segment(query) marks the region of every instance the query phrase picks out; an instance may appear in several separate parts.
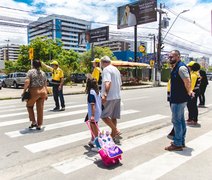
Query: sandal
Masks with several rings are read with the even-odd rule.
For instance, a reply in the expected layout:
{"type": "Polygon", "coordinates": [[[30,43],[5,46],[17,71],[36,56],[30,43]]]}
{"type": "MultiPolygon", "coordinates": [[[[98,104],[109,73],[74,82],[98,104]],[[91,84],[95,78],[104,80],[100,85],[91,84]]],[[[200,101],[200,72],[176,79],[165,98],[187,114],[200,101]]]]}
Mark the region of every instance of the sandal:
{"type": "Polygon", "coordinates": [[[38,124],[33,124],[33,122],[29,127],[29,129],[31,129],[38,126],[36,125],[38,124]]]}
{"type": "Polygon", "coordinates": [[[37,125],[36,130],[41,130],[41,127],[38,127],[37,125]]]}
{"type": "Polygon", "coordinates": [[[91,148],[94,148],[95,147],[93,142],[91,141],[89,141],[88,144],[91,148]]]}

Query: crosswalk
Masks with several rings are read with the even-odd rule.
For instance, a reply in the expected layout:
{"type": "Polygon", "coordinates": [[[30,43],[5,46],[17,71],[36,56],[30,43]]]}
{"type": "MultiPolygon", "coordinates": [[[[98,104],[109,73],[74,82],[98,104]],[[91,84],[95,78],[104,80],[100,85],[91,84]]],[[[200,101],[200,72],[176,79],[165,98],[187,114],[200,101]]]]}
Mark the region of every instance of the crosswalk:
{"type": "MultiPolygon", "coordinates": [[[[84,122],[84,118],[87,111],[85,103],[71,102],[66,104],[66,111],[62,112],[53,112],[49,110],[55,105],[51,98],[45,106],[44,115],[44,125],[41,131],[34,130],[30,130],[26,127],[29,125],[28,115],[23,103],[14,100],[5,102],[7,109],[4,104],[0,104],[0,132],[3,139],[2,152],[0,152],[2,162],[8,158],[5,152],[15,151],[17,146],[23,157],[23,163],[35,158],[40,158],[46,156],[49,161],[45,162],[45,168],[52,172],[58,176],[70,176],[80,174],[84,169],[97,168],[94,163],[101,163],[100,156],[95,152],[89,151],[85,153],[82,147],[86,145],[91,135],[84,122]],[[70,155],[63,155],[69,151],[70,155]],[[76,152],[72,155],[71,152],[76,152]]],[[[170,124],[170,116],[154,113],[148,115],[142,116],[140,110],[126,107],[121,112],[122,119],[118,124],[119,129],[124,132],[120,147],[124,151],[123,158],[124,163],[133,159],[131,153],[140,148],[148,146],[149,144],[162,141],[167,142],[165,137],[172,127],[170,124]],[[140,131],[144,127],[152,127],[150,131],[145,133],[140,131]],[[126,138],[124,134],[129,134],[126,138]]],[[[189,161],[212,147],[212,131],[206,131],[188,142],[187,147],[184,151],[177,153],[164,151],[159,149],[160,152],[157,157],[153,157],[145,162],[136,163],[135,167],[131,164],[129,167],[109,175],[105,175],[105,179],[157,179],[170,172],[181,165],[189,161]],[[155,167],[160,167],[153,171],[155,167]]],[[[0,164],[0,174],[3,179],[12,179],[18,177],[26,176],[26,173],[31,173],[38,170],[38,167],[33,167],[31,170],[21,171],[19,175],[10,173],[11,167],[4,167],[0,164]]],[[[100,129],[108,130],[108,127],[102,122],[100,122],[100,129]]],[[[137,100],[134,98],[127,98],[125,101],[137,100]]],[[[121,169],[120,165],[115,169],[121,169]]],[[[100,175],[103,170],[100,169],[100,175]]],[[[208,107],[212,106],[209,103],[208,107]]],[[[133,157],[136,159],[140,157],[133,157]]]]}

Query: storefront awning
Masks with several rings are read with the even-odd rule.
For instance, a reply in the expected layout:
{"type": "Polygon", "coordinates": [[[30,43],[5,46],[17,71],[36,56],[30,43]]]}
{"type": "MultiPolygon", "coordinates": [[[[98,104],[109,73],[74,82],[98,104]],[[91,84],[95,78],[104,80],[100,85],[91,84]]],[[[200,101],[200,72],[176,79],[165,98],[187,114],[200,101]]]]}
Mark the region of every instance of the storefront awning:
{"type": "Polygon", "coordinates": [[[150,65],[145,63],[132,62],[124,61],[114,60],[116,61],[111,61],[111,64],[118,67],[143,67],[150,68],[150,65]]]}

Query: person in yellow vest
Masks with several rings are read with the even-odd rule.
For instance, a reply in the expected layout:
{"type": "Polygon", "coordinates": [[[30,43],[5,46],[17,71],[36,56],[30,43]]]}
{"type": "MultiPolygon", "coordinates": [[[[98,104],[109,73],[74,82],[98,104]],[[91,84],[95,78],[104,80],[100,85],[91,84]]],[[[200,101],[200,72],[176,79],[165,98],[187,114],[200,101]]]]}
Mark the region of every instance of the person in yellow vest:
{"type": "Polygon", "coordinates": [[[52,81],[51,83],[53,87],[53,93],[55,104],[55,109],[54,107],[53,111],[64,111],[65,109],[65,103],[63,93],[64,74],[62,69],[59,68],[59,65],[57,61],[55,60],[51,62],[50,66],[46,65],[43,61],[42,63],[42,67],[43,66],[52,72],[52,81]],[[61,108],[60,110],[59,100],[60,98],[61,108]]]}
{"type": "Polygon", "coordinates": [[[100,65],[101,60],[99,58],[96,58],[92,61],[91,61],[93,64],[94,70],[93,68],[92,77],[96,79],[99,87],[99,90],[101,90],[102,79],[101,75],[102,71],[100,65]]]}
{"type": "Polygon", "coordinates": [[[188,109],[188,116],[187,125],[192,126],[199,126],[198,121],[198,114],[197,99],[199,95],[199,89],[201,80],[199,75],[200,65],[194,61],[192,61],[187,64],[191,71],[191,89],[195,94],[195,96],[189,100],[187,105],[188,109]]]}

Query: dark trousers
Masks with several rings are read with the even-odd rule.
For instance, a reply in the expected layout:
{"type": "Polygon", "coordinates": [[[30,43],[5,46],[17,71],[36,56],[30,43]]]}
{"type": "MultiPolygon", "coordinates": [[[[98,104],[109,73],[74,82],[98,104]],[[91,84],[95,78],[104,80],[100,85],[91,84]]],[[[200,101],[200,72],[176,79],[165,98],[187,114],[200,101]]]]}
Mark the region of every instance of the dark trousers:
{"type": "Polygon", "coordinates": [[[198,120],[198,112],[197,101],[197,97],[199,96],[196,96],[192,98],[188,101],[187,105],[188,111],[188,113],[189,119],[194,121],[197,122],[198,120]]]}
{"type": "Polygon", "coordinates": [[[205,93],[206,87],[202,87],[203,88],[200,88],[199,102],[200,101],[199,105],[205,105],[205,93]]]}
{"type": "Polygon", "coordinates": [[[60,108],[59,101],[59,97],[60,99],[61,106],[62,108],[65,107],[65,103],[63,93],[63,87],[60,91],[59,89],[58,91],[59,85],[53,85],[53,94],[56,108],[60,109],[58,108],[60,108]]]}

